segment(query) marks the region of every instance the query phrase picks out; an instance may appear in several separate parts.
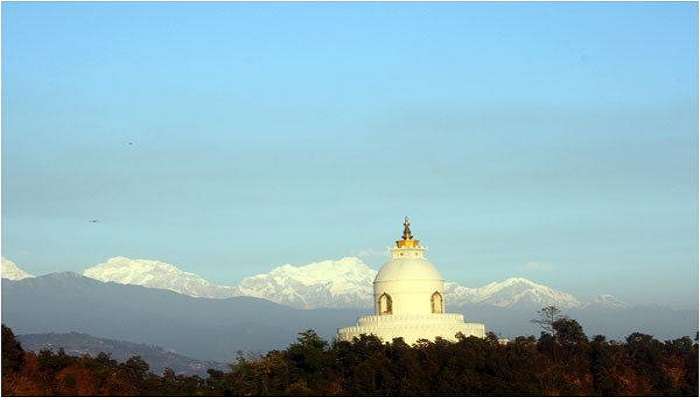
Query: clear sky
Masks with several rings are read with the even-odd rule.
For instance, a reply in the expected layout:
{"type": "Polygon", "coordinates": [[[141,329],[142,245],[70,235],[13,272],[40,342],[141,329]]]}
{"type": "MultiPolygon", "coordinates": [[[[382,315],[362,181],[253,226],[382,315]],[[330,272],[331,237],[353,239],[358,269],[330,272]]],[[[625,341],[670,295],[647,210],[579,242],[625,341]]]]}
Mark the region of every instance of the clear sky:
{"type": "Polygon", "coordinates": [[[117,255],[166,261],[218,283],[230,283],[277,266],[359,255],[377,269],[384,260],[381,252],[400,236],[404,214],[412,217],[415,235],[429,247],[429,256],[446,278],[471,286],[520,275],[580,296],[611,293],[629,302],[698,306],[698,12],[696,3],[459,3],[252,4],[236,3],[2,3],[2,254],[33,274],[67,270],[79,271],[117,255]]]}

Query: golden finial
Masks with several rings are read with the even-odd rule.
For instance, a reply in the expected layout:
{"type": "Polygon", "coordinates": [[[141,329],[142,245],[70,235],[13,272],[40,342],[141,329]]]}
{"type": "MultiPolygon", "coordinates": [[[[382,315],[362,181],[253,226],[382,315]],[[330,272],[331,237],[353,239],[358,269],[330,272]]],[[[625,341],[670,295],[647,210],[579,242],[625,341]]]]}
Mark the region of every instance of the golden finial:
{"type": "Polygon", "coordinates": [[[402,237],[402,239],[407,240],[413,239],[413,235],[411,234],[410,227],[410,222],[408,217],[406,215],[403,225],[404,225],[404,229],[402,237]]]}
{"type": "Polygon", "coordinates": [[[420,246],[418,240],[414,240],[410,228],[410,222],[408,217],[405,217],[404,224],[403,222],[404,228],[402,237],[402,240],[395,241],[397,248],[417,248],[420,246]]]}

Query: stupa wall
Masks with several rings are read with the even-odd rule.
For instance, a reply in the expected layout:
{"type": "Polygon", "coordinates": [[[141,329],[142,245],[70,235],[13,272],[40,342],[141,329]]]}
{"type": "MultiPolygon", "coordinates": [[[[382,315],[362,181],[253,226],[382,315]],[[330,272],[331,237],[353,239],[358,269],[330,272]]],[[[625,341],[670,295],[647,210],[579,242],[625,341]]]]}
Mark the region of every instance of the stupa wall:
{"type": "Polygon", "coordinates": [[[431,301],[432,295],[436,292],[440,293],[444,300],[444,282],[440,280],[401,280],[399,281],[386,281],[374,283],[374,305],[375,313],[379,315],[379,299],[382,294],[386,293],[391,296],[392,302],[392,315],[399,315],[432,314],[431,301]]]}

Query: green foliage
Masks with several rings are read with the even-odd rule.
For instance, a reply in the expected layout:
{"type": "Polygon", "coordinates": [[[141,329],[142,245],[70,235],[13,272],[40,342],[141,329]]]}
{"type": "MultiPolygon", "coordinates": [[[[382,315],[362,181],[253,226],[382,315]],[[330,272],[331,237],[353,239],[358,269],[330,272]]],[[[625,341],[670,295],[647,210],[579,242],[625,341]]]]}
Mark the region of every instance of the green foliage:
{"type": "Polygon", "coordinates": [[[295,369],[295,373],[312,377],[318,377],[326,363],[327,349],[328,344],[317,333],[312,330],[308,330],[300,333],[297,342],[289,346],[287,350],[287,357],[295,369]]]}
{"type": "Polygon", "coordinates": [[[3,376],[11,372],[16,372],[20,370],[24,361],[24,352],[20,344],[16,339],[11,329],[10,329],[3,324],[2,327],[2,372],[3,376]]]}
{"type": "Polygon", "coordinates": [[[687,335],[681,338],[668,341],[664,342],[667,348],[667,351],[678,354],[687,354],[691,352],[693,348],[693,342],[687,335]]]}
{"type": "Polygon", "coordinates": [[[43,371],[44,373],[52,375],[58,372],[67,367],[74,361],[74,357],[69,356],[65,354],[63,348],[60,348],[58,352],[55,354],[48,350],[42,350],[38,355],[38,360],[39,366],[43,371]]]}
{"type": "Polygon", "coordinates": [[[603,336],[598,335],[593,338],[591,345],[590,360],[590,369],[593,381],[593,395],[600,396],[612,396],[619,395],[618,385],[615,379],[616,356],[615,351],[616,349],[608,344],[603,336]]]}
{"type": "Polygon", "coordinates": [[[559,345],[568,346],[580,345],[589,342],[582,328],[578,322],[572,319],[566,318],[560,318],[552,323],[552,328],[554,331],[554,338],[559,345]]]}
{"type": "Polygon", "coordinates": [[[637,371],[644,376],[648,376],[654,393],[662,394],[666,395],[673,394],[671,390],[671,381],[667,373],[661,367],[665,361],[664,344],[649,335],[636,332],[627,337],[626,341],[628,346],[630,356],[637,371]]]}
{"type": "Polygon", "coordinates": [[[551,333],[542,332],[540,338],[519,336],[506,345],[499,344],[492,333],[483,339],[458,335],[455,342],[438,338],[409,346],[400,337],[384,344],[377,336],[363,335],[350,341],[326,342],[313,331],[301,332],[296,342],[284,349],[272,351],[262,356],[244,357],[241,353],[227,372],[210,369],[207,378],[178,375],[167,368],[160,377],[149,372],[148,365],[138,356],[121,363],[112,360],[109,354],[74,357],[61,352],[24,353],[14,342],[10,329],[3,328],[3,368],[3,391],[4,395],[221,396],[309,396],[332,395],[338,396],[509,395],[584,395],[588,396],[675,395],[698,396],[698,344],[686,337],[662,343],[648,335],[634,333],[623,343],[613,342],[598,334],[589,341],[580,324],[562,316],[551,323],[551,333]]]}

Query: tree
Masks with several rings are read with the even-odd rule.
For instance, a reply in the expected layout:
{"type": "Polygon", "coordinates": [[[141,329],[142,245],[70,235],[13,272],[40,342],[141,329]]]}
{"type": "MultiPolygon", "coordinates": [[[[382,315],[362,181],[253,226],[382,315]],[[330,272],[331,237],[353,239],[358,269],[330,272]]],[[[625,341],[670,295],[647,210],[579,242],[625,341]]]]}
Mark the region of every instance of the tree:
{"type": "Polygon", "coordinates": [[[24,359],[24,352],[19,342],[17,341],[15,336],[11,329],[2,324],[2,375],[4,376],[11,372],[18,372],[22,367],[24,359]]]}
{"type": "Polygon", "coordinates": [[[684,336],[684,337],[676,339],[666,341],[665,345],[670,352],[678,354],[687,354],[691,352],[693,348],[693,341],[688,336],[684,336]]]}
{"type": "Polygon", "coordinates": [[[517,336],[513,341],[514,344],[528,346],[534,345],[537,343],[537,339],[533,336],[531,335],[527,337],[523,336],[517,336]]]}
{"type": "Polygon", "coordinates": [[[320,371],[324,364],[324,353],[327,348],[328,343],[324,340],[313,330],[307,330],[298,334],[297,342],[289,346],[287,353],[290,360],[295,366],[299,368],[307,374],[314,375],[320,371]]]}
{"type": "Polygon", "coordinates": [[[615,362],[611,348],[603,335],[596,335],[591,343],[590,364],[590,371],[592,376],[592,380],[594,395],[599,396],[612,396],[619,395],[618,390],[619,386],[615,379],[615,362]]]}
{"type": "Polygon", "coordinates": [[[627,352],[634,362],[634,366],[637,371],[651,383],[654,394],[672,394],[668,392],[672,384],[670,378],[663,367],[664,356],[664,346],[661,342],[649,335],[636,332],[627,337],[627,352]]]}
{"type": "Polygon", "coordinates": [[[491,344],[496,345],[498,344],[498,337],[494,332],[490,331],[486,334],[485,340],[491,344]]]}
{"type": "Polygon", "coordinates": [[[560,318],[553,322],[551,326],[555,333],[554,336],[555,340],[560,344],[564,346],[571,346],[589,342],[580,324],[575,320],[567,318],[560,318]]]}
{"type": "Polygon", "coordinates": [[[551,335],[554,335],[554,329],[552,325],[559,319],[563,318],[567,318],[565,314],[564,316],[557,307],[553,305],[550,305],[543,308],[537,312],[539,317],[538,319],[534,319],[529,321],[536,324],[545,332],[551,335]]]}
{"type": "MultiPolygon", "coordinates": [[[[681,394],[685,396],[690,396],[697,397],[699,392],[698,387],[698,344],[694,344],[690,352],[685,355],[685,372],[683,382],[681,388],[681,394]]],[[[697,341],[697,334],[696,336],[696,343],[697,341]]]]}

